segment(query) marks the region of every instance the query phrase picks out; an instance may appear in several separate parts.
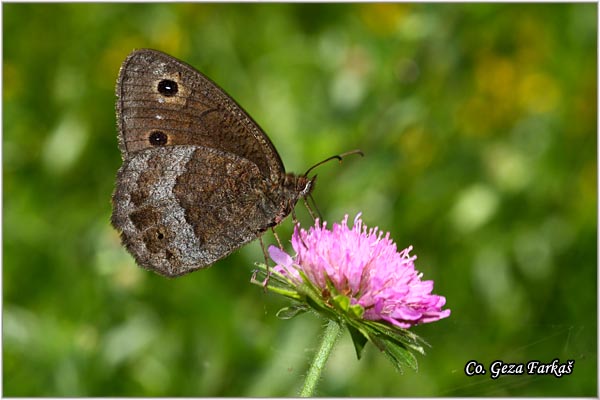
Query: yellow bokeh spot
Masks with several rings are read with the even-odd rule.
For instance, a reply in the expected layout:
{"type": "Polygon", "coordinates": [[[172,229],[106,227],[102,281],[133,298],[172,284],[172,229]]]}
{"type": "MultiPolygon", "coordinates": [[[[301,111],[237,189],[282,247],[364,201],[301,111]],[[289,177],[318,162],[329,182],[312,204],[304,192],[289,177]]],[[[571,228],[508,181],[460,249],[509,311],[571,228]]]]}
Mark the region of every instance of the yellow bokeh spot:
{"type": "Polygon", "coordinates": [[[16,65],[6,62],[5,62],[3,66],[3,86],[3,100],[11,100],[20,90],[22,84],[19,69],[14,66],[16,65]]]}
{"type": "Polygon", "coordinates": [[[157,31],[154,40],[156,48],[167,53],[175,55],[181,54],[184,49],[184,43],[185,39],[180,28],[175,21],[170,21],[161,26],[157,31]]]}
{"type": "Polygon", "coordinates": [[[419,125],[410,126],[400,135],[399,146],[402,152],[407,154],[406,158],[407,162],[410,166],[411,170],[422,170],[431,164],[437,152],[436,141],[431,140],[431,133],[426,132],[423,126],[419,124],[419,125]]]}
{"type": "Polygon", "coordinates": [[[542,73],[528,73],[520,80],[517,93],[519,104],[525,109],[532,112],[541,113],[552,111],[556,108],[560,95],[560,91],[554,80],[542,73]]]}
{"type": "Polygon", "coordinates": [[[493,55],[485,56],[477,65],[475,73],[477,86],[478,90],[490,95],[495,99],[502,100],[512,98],[515,84],[515,69],[513,60],[505,58],[501,58],[493,55]]]}
{"type": "Polygon", "coordinates": [[[577,183],[576,192],[578,192],[578,207],[582,212],[584,214],[589,213],[589,217],[595,216],[596,208],[597,182],[598,182],[597,169],[597,165],[593,160],[584,165],[577,177],[577,183]]]}
{"type": "Polygon", "coordinates": [[[367,27],[368,29],[377,34],[384,36],[389,35],[396,32],[401,22],[408,14],[412,6],[408,4],[374,3],[362,4],[360,8],[360,17],[367,27]]]}

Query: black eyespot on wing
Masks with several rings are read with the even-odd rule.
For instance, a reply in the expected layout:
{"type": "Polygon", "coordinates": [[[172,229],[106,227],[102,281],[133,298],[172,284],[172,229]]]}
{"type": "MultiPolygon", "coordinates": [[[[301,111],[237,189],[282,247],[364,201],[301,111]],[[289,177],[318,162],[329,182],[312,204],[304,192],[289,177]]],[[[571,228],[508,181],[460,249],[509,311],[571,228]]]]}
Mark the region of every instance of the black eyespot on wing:
{"type": "Polygon", "coordinates": [[[158,83],[157,88],[158,92],[167,97],[170,97],[176,95],[178,91],[178,86],[177,82],[167,79],[163,79],[165,80],[162,80],[158,83]]]}
{"type": "Polygon", "coordinates": [[[168,140],[168,135],[161,131],[152,131],[148,137],[149,143],[153,146],[162,146],[166,144],[168,140]]]}

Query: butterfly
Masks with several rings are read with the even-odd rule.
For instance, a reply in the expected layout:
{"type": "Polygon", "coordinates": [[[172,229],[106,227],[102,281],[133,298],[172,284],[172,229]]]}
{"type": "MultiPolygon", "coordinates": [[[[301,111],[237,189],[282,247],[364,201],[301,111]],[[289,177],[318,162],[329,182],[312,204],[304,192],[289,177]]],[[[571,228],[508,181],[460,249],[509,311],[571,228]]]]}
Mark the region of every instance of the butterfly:
{"type": "Polygon", "coordinates": [[[116,86],[116,109],[118,128],[118,141],[123,161],[117,175],[112,201],[112,224],[120,233],[122,243],[140,266],[169,277],[179,276],[209,266],[283,221],[292,211],[299,199],[309,195],[314,185],[314,178],[286,173],[281,159],[271,141],[255,121],[220,87],[194,68],[171,56],[156,50],[140,49],[129,54],[121,66],[116,86]]]}

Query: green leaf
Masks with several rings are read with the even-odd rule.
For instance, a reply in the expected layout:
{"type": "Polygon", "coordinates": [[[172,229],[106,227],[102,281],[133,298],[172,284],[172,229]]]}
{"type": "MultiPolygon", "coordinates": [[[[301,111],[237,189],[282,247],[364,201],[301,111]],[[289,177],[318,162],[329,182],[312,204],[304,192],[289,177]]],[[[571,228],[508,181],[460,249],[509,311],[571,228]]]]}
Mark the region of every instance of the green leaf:
{"type": "Polygon", "coordinates": [[[360,361],[364,347],[368,341],[368,338],[364,335],[357,329],[350,325],[346,325],[349,331],[356,351],[357,357],[360,361]]]}
{"type": "Polygon", "coordinates": [[[408,330],[396,327],[379,322],[366,320],[348,319],[347,322],[351,334],[359,357],[365,344],[360,342],[366,340],[370,341],[391,360],[397,370],[402,372],[404,367],[409,367],[416,370],[418,366],[417,360],[411,350],[416,350],[423,354],[423,347],[418,345],[418,341],[423,342],[418,336],[408,330]],[[358,336],[360,335],[367,339],[362,339],[358,336]]]}
{"type": "Polygon", "coordinates": [[[384,337],[388,340],[397,342],[422,354],[425,354],[423,346],[420,345],[420,343],[428,345],[423,339],[409,330],[374,321],[363,321],[369,327],[369,331],[376,334],[379,337],[384,337]]]}
{"type": "Polygon", "coordinates": [[[416,358],[413,353],[412,353],[403,346],[392,341],[383,341],[385,345],[384,353],[392,360],[397,368],[402,372],[402,367],[407,366],[416,371],[418,367],[418,364],[416,358]]]}

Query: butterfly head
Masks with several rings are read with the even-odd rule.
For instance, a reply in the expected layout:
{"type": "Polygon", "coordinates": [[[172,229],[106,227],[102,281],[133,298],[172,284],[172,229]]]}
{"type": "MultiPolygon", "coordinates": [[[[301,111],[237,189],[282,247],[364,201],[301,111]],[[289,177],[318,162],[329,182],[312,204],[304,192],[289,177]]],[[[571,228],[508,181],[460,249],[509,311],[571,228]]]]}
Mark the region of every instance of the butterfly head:
{"type": "Polygon", "coordinates": [[[286,174],[283,183],[284,188],[288,189],[289,192],[292,193],[296,200],[307,196],[311,193],[314,187],[316,180],[316,175],[311,178],[304,175],[286,174]]]}

